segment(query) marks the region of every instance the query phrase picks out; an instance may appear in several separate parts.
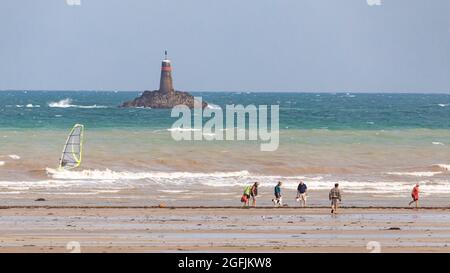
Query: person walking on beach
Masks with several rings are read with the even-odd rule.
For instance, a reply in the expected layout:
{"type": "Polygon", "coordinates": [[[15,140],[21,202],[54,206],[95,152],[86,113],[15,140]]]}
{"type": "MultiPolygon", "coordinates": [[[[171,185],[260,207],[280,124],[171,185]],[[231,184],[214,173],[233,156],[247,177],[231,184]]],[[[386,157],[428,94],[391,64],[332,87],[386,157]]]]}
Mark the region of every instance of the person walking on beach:
{"type": "Polygon", "coordinates": [[[337,182],[334,187],[334,188],[331,189],[329,193],[329,199],[331,202],[331,213],[337,213],[338,206],[341,201],[341,193],[338,187],[339,187],[339,184],[337,182]]]}
{"type": "Polygon", "coordinates": [[[241,197],[241,201],[243,204],[244,202],[243,207],[247,207],[249,206],[251,190],[252,186],[249,185],[244,188],[244,192],[242,198],[241,197]]]}
{"type": "Polygon", "coordinates": [[[300,182],[297,189],[297,196],[296,200],[299,202],[301,207],[306,207],[307,192],[307,188],[306,184],[302,181],[300,181],[300,182]]]}
{"type": "Polygon", "coordinates": [[[275,206],[282,206],[282,198],[281,189],[282,183],[280,180],[276,186],[275,185],[274,192],[275,198],[273,199],[272,200],[275,206]]]}
{"type": "Polygon", "coordinates": [[[411,193],[412,200],[413,201],[409,202],[409,206],[411,206],[411,204],[415,203],[415,208],[418,209],[419,203],[418,205],[419,197],[419,183],[417,183],[414,187],[411,193]]]}
{"type": "Polygon", "coordinates": [[[258,194],[258,190],[259,182],[255,182],[251,188],[250,193],[250,195],[252,199],[252,206],[255,207],[256,207],[256,199],[258,194]]]}

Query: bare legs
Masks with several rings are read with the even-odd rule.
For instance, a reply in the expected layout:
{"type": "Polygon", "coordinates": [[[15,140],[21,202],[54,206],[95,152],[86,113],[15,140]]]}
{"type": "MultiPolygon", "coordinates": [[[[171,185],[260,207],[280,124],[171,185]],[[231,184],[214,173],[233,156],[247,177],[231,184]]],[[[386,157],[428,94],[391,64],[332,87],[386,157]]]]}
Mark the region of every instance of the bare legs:
{"type": "Polygon", "coordinates": [[[300,197],[300,203],[301,207],[306,207],[307,205],[307,198],[306,194],[301,194],[300,197]]]}
{"type": "Polygon", "coordinates": [[[418,209],[419,207],[419,203],[418,199],[416,200],[412,200],[414,201],[409,202],[409,206],[411,206],[414,202],[415,204],[415,209],[418,209]]]}
{"type": "Polygon", "coordinates": [[[332,199],[331,202],[331,212],[332,214],[336,214],[338,209],[338,199],[332,199]]]}

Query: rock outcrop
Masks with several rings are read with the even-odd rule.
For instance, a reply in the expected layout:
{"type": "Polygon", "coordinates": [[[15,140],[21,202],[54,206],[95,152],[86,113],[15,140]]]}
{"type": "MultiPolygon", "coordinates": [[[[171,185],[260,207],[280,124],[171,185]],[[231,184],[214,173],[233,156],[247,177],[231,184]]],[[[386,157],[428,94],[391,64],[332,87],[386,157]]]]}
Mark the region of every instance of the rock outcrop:
{"type": "MultiPolygon", "coordinates": [[[[138,107],[161,108],[172,108],[178,105],[185,105],[190,108],[194,108],[194,97],[190,94],[186,92],[178,91],[167,92],[158,90],[153,91],[145,91],[141,96],[134,99],[134,100],[123,103],[121,107],[138,107]]],[[[206,108],[207,104],[206,102],[202,102],[202,108],[206,108]]]]}

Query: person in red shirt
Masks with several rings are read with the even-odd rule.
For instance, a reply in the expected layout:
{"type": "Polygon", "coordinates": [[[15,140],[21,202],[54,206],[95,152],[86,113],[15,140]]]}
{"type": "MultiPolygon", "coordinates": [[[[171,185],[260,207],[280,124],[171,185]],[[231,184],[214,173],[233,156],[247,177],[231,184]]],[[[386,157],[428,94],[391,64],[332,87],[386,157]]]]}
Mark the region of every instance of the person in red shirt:
{"type": "Polygon", "coordinates": [[[416,184],[416,185],[413,189],[411,193],[411,196],[413,200],[409,203],[409,205],[410,207],[412,203],[415,203],[415,208],[418,209],[419,192],[419,184],[416,184]]]}

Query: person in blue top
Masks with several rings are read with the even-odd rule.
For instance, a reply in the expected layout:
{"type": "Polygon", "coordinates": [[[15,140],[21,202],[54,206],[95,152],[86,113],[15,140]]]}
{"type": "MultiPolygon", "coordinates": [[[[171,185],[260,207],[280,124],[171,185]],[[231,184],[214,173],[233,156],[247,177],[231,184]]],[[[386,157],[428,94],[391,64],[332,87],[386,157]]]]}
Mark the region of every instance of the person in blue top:
{"type": "Polygon", "coordinates": [[[307,192],[307,188],[306,184],[302,181],[300,181],[300,182],[297,189],[297,201],[300,202],[300,206],[302,207],[306,207],[307,192]]]}
{"type": "Polygon", "coordinates": [[[275,185],[274,192],[275,198],[273,199],[272,200],[275,206],[282,206],[282,198],[281,189],[282,183],[280,180],[276,186],[275,185]]]}

